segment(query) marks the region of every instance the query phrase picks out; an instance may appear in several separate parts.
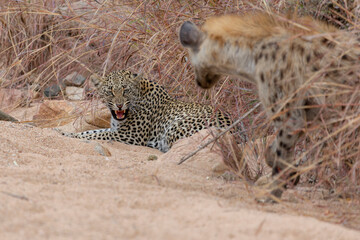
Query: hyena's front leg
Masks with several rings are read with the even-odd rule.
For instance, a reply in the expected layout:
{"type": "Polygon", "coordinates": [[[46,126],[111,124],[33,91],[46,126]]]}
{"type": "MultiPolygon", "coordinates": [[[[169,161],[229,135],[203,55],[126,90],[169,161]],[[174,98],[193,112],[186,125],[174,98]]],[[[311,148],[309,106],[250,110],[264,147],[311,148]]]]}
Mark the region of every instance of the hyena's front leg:
{"type": "MultiPolygon", "coordinates": [[[[299,110],[290,111],[290,109],[285,116],[278,117],[274,121],[277,134],[275,139],[271,146],[269,146],[265,153],[265,158],[266,162],[272,169],[272,176],[269,180],[267,188],[275,198],[280,198],[287,184],[291,181],[294,186],[298,183],[299,179],[294,162],[294,152],[296,143],[303,132],[304,120],[302,112],[299,110]]],[[[258,182],[263,184],[264,180],[259,178],[258,182]]],[[[273,201],[273,199],[267,197],[265,201],[273,201]]]]}

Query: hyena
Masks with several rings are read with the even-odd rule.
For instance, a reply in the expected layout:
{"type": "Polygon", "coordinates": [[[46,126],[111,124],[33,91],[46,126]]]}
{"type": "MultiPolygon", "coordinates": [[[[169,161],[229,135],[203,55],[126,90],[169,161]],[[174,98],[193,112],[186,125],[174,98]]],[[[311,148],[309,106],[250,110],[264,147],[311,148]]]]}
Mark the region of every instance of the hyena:
{"type": "Polygon", "coordinates": [[[266,200],[280,198],[286,186],[286,181],[291,180],[296,184],[299,178],[295,176],[296,170],[294,152],[295,145],[299,138],[313,126],[313,133],[326,132],[322,140],[322,147],[335,147],[330,139],[339,138],[340,133],[345,134],[348,139],[357,138],[356,149],[349,149],[342,153],[353,158],[355,153],[359,159],[359,140],[356,133],[344,133],[339,126],[349,124],[358,130],[359,122],[359,102],[360,98],[359,83],[360,69],[359,60],[360,52],[358,39],[352,33],[338,30],[334,27],[308,17],[296,18],[291,19],[283,16],[276,16],[266,13],[253,13],[240,16],[236,15],[228,15],[209,18],[201,28],[188,21],[182,24],[179,35],[181,44],[188,50],[191,62],[195,71],[195,78],[198,85],[203,88],[210,88],[218,81],[221,75],[235,75],[245,80],[256,84],[259,98],[275,128],[276,138],[265,154],[265,160],[272,169],[272,183],[268,189],[272,195],[266,200]]]}

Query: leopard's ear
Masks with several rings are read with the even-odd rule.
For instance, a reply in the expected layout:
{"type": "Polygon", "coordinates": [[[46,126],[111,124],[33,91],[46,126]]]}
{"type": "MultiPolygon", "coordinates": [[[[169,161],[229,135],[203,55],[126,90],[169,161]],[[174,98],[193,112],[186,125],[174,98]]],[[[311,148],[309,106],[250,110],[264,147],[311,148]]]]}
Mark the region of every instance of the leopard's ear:
{"type": "Polygon", "coordinates": [[[181,44],[186,48],[189,48],[193,50],[193,51],[197,51],[200,46],[202,42],[204,37],[204,33],[202,33],[200,29],[193,23],[189,21],[185,21],[182,25],[180,29],[179,36],[181,44]]]}
{"type": "Polygon", "coordinates": [[[133,73],[132,76],[134,77],[132,77],[130,82],[131,86],[132,89],[137,91],[137,93],[140,93],[141,87],[141,81],[143,78],[143,74],[141,73],[142,74],[137,74],[133,73]]]}
{"type": "Polygon", "coordinates": [[[90,80],[94,85],[98,90],[99,88],[101,85],[101,84],[104,80],[105,79],[101,77],[97,74],[95,73],[90,76],[90,80]]]}

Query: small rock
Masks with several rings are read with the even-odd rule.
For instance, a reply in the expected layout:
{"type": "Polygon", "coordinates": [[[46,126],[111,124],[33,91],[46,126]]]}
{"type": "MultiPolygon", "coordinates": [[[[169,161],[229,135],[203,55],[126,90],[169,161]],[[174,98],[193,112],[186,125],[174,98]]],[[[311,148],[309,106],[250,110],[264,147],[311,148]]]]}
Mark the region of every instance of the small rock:
{"type": "Polygon", "coordinates": [[[45,96],[49,98],[53,98],[59,95],[59,94],[61,90],[60,86],[56,84],[54,84],[49,87],[45,88],[44,93],[45,96]]]}
{"type": "Polygon", "coordinates": [[[96,143],[95,147],[95,151],[97,151],[100,155],[104,156],[109,157],[111,156],[111,152],[106,148],[99,143],[96,143]]]}
{"type": "Polygon", "coordinates": [[[149,155],[147,159],[149,161],[154,161],[158,159],[159,158],[155,155],[149,155]]]}
{"type": "Polygon", "coordinates": [[[76,72],[74,72],[65,77],[64,82],[65,85],[68,86],[72,86],[79,87],[83,85],[86,79],[85,77],[81,75],[76,72]]]}
{"type": "Polygon", "coordinates": [[[81,100],[83,97],[83,88],[69,86],[65,88],[65,92],[69,100],[81,100]]]}
{"type": "Polygon", "coordinates": [[[222,174],[229,170],[229,166],[228,168],[222,161],[220,162],[218,162],[213,165],[212,168],[213,173],[221,175],[222,174]]]}

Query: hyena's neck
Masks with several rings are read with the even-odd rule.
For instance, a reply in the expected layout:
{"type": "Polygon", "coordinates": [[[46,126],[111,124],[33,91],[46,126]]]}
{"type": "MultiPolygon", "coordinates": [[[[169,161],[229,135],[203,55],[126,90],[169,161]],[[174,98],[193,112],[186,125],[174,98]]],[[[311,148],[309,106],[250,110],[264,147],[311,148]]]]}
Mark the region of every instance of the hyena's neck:
{"type": "Polygon", "coordinates": [[[211,55],[218,71],[223,74],[234,75],[241,77],[244,80],[255,83],[255,65],[254,54],[252,49],[246,46],[238,44],[238,41],[227,41],[222,44],[214,44],[217,46],[214,48],[207,48],[210,49],[214,49],[211,55]]]}

